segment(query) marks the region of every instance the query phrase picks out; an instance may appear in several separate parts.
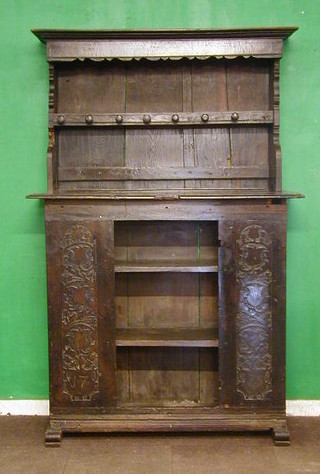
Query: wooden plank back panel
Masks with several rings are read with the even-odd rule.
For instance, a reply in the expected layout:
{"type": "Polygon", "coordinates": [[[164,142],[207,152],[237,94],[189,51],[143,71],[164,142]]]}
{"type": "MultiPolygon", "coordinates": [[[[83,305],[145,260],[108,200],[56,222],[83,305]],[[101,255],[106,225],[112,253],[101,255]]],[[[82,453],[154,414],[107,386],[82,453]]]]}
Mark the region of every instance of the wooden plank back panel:
{"type": "MultiPolygon", "coordinates": [[[[116,62],[109,64],[87,64],[83,69],[78,65],[65,65],[58,68],[59,93],[57,97],[58,109],[67,112],[97,112],[128,113],[198,112],[251,111],[268,110],[272,108],[270,90],[271,63],[264,60],[257,61],[237,59],[231,61],[212,59],[205,61],[151,62],[147,61],[133,62],[124,66],[116,62]],[[89,102],[81,100],[82,93],[89,102]]],[[[154,128],[141,122],[142,126],[127,129],[123,127],[109,129],[105,128],[64,128],[58,132],[58,168],[81,166],[109,166],[135,168],[150,168],[156,172],[157,168],[184,167],[195,167],[211,169],[245,166],[268,166],[272,152],[271,131],[268,126],[219,126],[211,124],[189,128],[176,127],[154,128]]],[[[211,179],[157,179],[152,176],[141,179],[132,179],[126,175],[122,181],[103,180],[98,184],[88,179],[81,182],[61,182],[60,189],[176,189],[186,187],[221,188],[242,188],[269,189],[268,179],[211,179]]]]}
{"type": "MultiPolygon", "coordinates": [[[[257,61],[241,59],[236,62],[229,62],[226,69],[228,96],[228,106],[229,110],[269,110],[272,108],[270,94],[270,63],[263,60],[257,61]]],[[[231,162],[233,166],[250,165],[267,165],[269,162],[269,131],[267,127],[249,127],[243,128],[234,127],[230,129],[230,140],[232,152],[231,162]]],[[[257,188],[265,190],[269,189],[269,181],[255,180],[232,181],[232,187],[237,188],[257,188]]]]}
{"type": "Polygon", "coordinates": [[[199,292],[198,283],[198,275],[189,273],[184,274],[168,273],[163,274],[136,274],[128,276],[128,323],[130,327],[164,328],[167,327],[198,327],[198,296],[199,292]]]}
{"type": "MultiPolygon", "coordinates": [[[[208,111],[223,111],[227,110],[227,99],[226,80],[225,65],[224,61],[214,60],[206,61],[193,61],[191,65],[192,75],[192,111],[200,111],[205,114],[208,111]]],[[[194,158],[195,166],[212,167],[227,166],[230,155],[230,149],[229,128],[217,127],[219,128],[203,128],[199,127],[194,129],[194,158]]],[[[198,186],[203,187],[227,188],[230,187],[230,182],[223,182],[208,180],[198,180],[198,186]]]]}
{"type": "Polygon", "coordinates": [[[217,404],[218,392],[218,368],[217,355],[215,349],[175,348],[140,348],[127,349],[117,348],[118,367],[117,371],[118,397],[118,406],[126,405],[143,406],[186,407],[194,407],[200,404],[207,406],[213,406],[217,404]]]}
{"type": "Polygon", "coordinates": [[[133,62],[128,66],[126,90],[126,112],[160,112],[174,111],[179,112],[183,110],[182,105],[183,101],[182,72],[182,62],[175,63],[171,61],[167,62],[152,62],[142,60],[138,62],[133,62]]]}
{"type": "Polygon", "coordinates": [[[71,63],[60,64],[56,66],[57,80],[57,86],[56,111],[64,113],[120,113],[125,111],[125,94],[126,72],[126,64],[114,61],[112,62],[94,63],[90,62],[80,63],[71,63]]]}
{"type": "MultiPolygon", "coordinates": [[[[230,132],[231,134],[231,144],[232,152],[231,161],[233,166],[263,166],[267,167],[269,163],[269,136],[270,130],[266,127],[233,127],[230,132]]],[[[238,188],[258,188],[266,191],[269,190],[269,180],[242,179],[244,180],[232,180],[232,186],[238,188]]]]}
{"type": "MultiPolygon", "coordinates": [[[[183,129],[158,129],[144,128],[142,129],[134,129],[126,130],[125,138],[126,142],[125,147],[125,165],[129,167],[139,166],[144,166],[154,169],[158,167],[167,167],[169,171],[170,166],[183,166],[183,129]]],[[[133,181],[127,180],[125,183],[125,189],[141,189],[145,188],[149,189],[184,188],[183,180],[171,180],[173,181],[159,180],[155,181],[151,180],[141,180],[133,181]]]]}
{"type": "Polygon", "coordinates": [[[124,153],[123,149],[124,145],[124,137],[123,130],[119,130],[84,128],[63,128],[57,135],[59,159],[59,165],[62,169],[63,167],[92,166],[122,166],[124,162],[124,153]]]}
{"type": "Polygon", "coordinates": [[[227,103],[228,110],[234,110],[238,111],[247,110],[270,110],[271,108],[269,91],[270,71],[270,62],[262,60],[253,60],[239,59],[234,61],[230,61],[226,63],[227,103]]]}
{"type": "MultiPolygon", "coordinates": [[[[174,111],[178,112],[183,110],[183,93],[182,64],[162,63],[151,63],[147,61],[142,61],[137,64],[133,63],[128,70],[126,93],[126,112],[159,112],[174,111]]],[[[183,131],[179,129],[161,129],[144,128],[126,130],[125,159],[126,166],[168,167],[173,166],[183,166],[183,131]]],[[[129,189],[150,188],[165,188],[172,187],[176,188],[183,187],[183,181],[178,180],[171,183],[165,181],[157,182],[142,181],[125,183],[125,188],[129,189]]]]}

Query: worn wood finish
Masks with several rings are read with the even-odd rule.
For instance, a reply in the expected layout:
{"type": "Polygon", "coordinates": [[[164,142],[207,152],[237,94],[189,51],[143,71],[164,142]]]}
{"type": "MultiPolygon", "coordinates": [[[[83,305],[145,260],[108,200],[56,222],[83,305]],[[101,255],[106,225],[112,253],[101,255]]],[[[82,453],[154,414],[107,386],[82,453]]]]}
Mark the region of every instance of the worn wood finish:
{"type": "Polygon", "coordinates": [[[285,295],[286,199],[302,195],[282,192],[279,129],[279,65],[284,41],[296,28],[283,27],[233,30],[91,31],[37,30],[33,32],[46,43],[49,66],[49,107],[48,194],[29,196],[45,199],[47,250],[50,359],[50,421],[46,436],[47,446],[59,446],[64,432],[271,430],[276,445],[287,445],[290,439],[285,419],[285,295]]]}

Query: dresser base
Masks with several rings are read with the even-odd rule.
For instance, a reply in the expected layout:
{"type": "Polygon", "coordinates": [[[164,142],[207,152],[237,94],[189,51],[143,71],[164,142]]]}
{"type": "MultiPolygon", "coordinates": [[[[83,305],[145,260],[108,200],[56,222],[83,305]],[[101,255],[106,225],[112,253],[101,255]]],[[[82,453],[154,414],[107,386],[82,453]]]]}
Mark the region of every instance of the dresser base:
{"type": "Polygon", "coordinates": [[[60,447],[63,433],[100,433],[123,432],[220,432],[271,431],[273,440],[276,446],[286,446],[290,445],[290,438],[285,415],[272,414],[187,414],[137,414],[123,415],[119,414],[101,415],[65,415],[51,416],[48,428],[45,436],[46,446],[51,447],[60,447]]]}

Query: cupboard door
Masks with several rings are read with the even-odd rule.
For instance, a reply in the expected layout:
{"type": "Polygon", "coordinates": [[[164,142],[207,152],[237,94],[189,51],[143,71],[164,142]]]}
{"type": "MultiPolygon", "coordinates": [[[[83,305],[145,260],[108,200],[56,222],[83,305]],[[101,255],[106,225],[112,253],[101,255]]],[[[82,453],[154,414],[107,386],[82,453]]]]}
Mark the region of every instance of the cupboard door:
{"type": "Polygon", "coordinates": [[[270,408],[283,410],[285,406],[285,259],[286,234],[286,214],[277,215],[277,220],[241,220],[219,222],[219,236],[221,244],[219,258],[219,299],[220,305],[219,314],[220,324],[220,402],[224,407],[240,406],[256,408],[270,408]]]}
{"type": "Polygon", "coordinates": [[[99,409],[113,405],[115,401],[115,339],[114,316],[114,280],[113,221],[85,221],[81,219],[69,221],[51,218],[46,221],[47,245],[48,311],[49,322],[50,392],[50,407],[52,413],[67,412],[80,412],[88,407],[99,409]]]}

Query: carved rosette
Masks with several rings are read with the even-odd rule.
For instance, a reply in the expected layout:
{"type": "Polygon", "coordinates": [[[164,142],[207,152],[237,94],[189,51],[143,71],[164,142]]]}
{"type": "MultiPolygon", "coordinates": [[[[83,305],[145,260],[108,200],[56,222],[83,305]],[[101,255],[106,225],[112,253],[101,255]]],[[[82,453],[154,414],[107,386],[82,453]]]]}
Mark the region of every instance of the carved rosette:
{"type": "Polygon", "coordinates": [[[237,359],[236,376],[237,392],[241,394],[245,400],[266,400],[272,391],[272,370],[271,341],[272,323],[271,300],[272,272],[272,241],[266,230],[261,225],[253,224],[244,228],[240,233],[236,243],[237,269],[237,283],[240,295],[237,319],[237,359]]]}
{"type": "Polygon", "coordinates": [[[91,401],[99,391],[98,348],[98,330],[96,284],[96,243],[90,230],[82,225],[74,225],[65,233],[62,243],[62,284],[63,290],[62,313],[62,336],[63,340],[62,359],[63,381],[63,392],[73,401],[91,401]]]}

